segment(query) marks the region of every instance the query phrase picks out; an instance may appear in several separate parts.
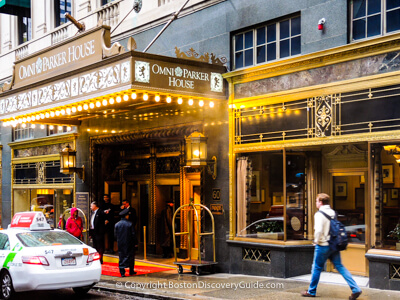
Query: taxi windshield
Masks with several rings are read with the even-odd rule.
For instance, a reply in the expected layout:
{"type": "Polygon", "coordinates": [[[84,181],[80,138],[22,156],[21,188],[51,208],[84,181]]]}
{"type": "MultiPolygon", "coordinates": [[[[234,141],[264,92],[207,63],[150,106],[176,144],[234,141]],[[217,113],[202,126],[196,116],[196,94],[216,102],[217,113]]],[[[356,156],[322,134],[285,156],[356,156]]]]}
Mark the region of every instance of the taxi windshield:
{"type": "Polygon", "coordinates": [[[29,247],[53,246],[58,245],[80,245],[82,241],[80,241],[69,234],[65,232],[59,231],[40,231],[36,232],[30,231],[29,232],[25,232],[17,234],[18,239],[22,242],[24,246],[29,247]]]}

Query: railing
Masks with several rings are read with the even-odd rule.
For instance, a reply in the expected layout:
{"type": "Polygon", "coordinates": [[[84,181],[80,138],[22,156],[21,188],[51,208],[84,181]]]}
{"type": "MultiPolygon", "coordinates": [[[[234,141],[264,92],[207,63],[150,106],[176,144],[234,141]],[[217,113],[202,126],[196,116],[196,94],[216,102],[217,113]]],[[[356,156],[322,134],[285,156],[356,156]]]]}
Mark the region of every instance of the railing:
{"type": "Polygon", "coordinates": [[[68,38],[68,27],[66,26],[67,27],[63,27],[58,30],[51,33],[51,41],[52,45],[53,45],[64,40],[68,38]]]}
{"type": "Polygon", "coordinates": [[[26,46],[21,47],[17,49],[16,48],[15,55],[16,60],[19,60],[29,55],[28,45],[24,45],[26,46]]]}
{"type": "Polygon", "coordinates": [[[97,12],[97,20],[103,19],[103,24],[104,24],[112,27],[118,24],[119,20],[120,11],[119,10],[119,2],[115,3],[111,3],[107,5],[101,10],[97,12]]]}
{"type": "Polygon", "coordinates": [[[171,2],[175,0],[158,0],[158,6],[162,6],[171,2]]]}

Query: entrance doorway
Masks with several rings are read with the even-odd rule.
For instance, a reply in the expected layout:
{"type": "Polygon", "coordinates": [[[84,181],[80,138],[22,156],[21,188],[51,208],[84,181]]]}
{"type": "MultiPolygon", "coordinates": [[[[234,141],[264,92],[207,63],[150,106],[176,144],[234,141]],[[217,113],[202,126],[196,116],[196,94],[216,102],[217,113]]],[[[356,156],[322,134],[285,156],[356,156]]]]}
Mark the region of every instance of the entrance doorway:
{"type": "MultiPolygon", "coordinates": [[[[366,275],[367,271],[367,262],[365,258],[366,248],[366,237],[368,233],[366,225],[368,210],[366,210],[367,188],[366,171],[360,170],[361,171],[333,172],[331,177],[332,187],[331,196],[332,194],[332,208],[337,212],[339,220],[345,225],[349,240],[349,244],[346,250],[341,252],[342,262],[351,273],[357,275],[366,275]]],[[[334,265],[329,260],[327,268],[328,271],[334,271],[334,265]]]]}

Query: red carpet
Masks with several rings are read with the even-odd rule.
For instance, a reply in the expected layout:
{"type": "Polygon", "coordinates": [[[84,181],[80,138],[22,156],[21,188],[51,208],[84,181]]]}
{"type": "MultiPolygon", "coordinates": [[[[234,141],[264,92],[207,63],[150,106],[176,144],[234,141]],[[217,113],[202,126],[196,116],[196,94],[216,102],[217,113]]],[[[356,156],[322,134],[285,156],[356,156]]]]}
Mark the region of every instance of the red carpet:
{"type": "MultiPolygon", "coordinates": [[[[171,268],[165,267],[163,266],[159,267],[156,265],[149,266],[148,264],[144,265],[140,263],[135,263],[135,266],[134,271],[138,273],[134,276],[140,275],[147,274],[164,271],[173,270],[176,268],[171,268]]],[[[118,263],[104,262],[102,266],[102,275],[112,276],[117,277],[121,277],[119,270],[118,263]]],[[[126,276],[129,276],[129,268],[127,268],[126,271],[126,276]]]]}

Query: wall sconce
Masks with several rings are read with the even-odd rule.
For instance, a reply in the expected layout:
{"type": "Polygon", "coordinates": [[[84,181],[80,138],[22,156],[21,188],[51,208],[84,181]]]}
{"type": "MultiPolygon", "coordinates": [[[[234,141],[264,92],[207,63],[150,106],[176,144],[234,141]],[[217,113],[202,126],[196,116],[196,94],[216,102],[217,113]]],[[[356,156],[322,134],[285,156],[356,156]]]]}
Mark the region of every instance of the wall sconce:
{"type": "Polygon", "coordinates": [[[325,18],[323,18],[319,20],[318,23],[318,30],[322,30],[324,29],[324,25],[326,21],[325,18]]]}
{"type": "Polygon", "coordinates": [[[207,160],[207,139],[204,135],[199,132],[195,131],[187,137],[185,138],[186,142],[185,150],[186,160],[186,167],[192,167],[207,166],[207,170],[214,180],[216,179],[217,175],[217,159],[214,155],[211,160],[207,160]]]}
{"type": "Polygon", "coordinates": [[[64,174],[70,174],[77,173],[79,178],[83,181],[85,181],[85,168],[83,165],[81,168],[77,168],[76,165],[76,151],[72,149],[68,144],[60,153],[60,172],[64,174]]]}

